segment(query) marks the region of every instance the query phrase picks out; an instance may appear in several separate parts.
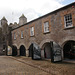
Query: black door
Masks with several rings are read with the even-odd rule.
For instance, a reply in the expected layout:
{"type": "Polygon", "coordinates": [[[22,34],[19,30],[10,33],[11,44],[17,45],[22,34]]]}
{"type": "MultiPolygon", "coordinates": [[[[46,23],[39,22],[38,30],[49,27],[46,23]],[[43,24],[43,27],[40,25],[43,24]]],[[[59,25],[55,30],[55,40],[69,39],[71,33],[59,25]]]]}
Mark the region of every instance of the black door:
{"type": "Polygon", "coordinates": [[[57,43],[56,43],[52,41],[50,42],[51,46],[51,62],[55,62],[62,61],[62,51],[61,53],[62,49],[57,43]]]}
{"type": "Polygon", "coordinates": [[[33,53],[32,51],[33,55],[32,53],[32,59],[41,59],[41,50],[39,46],[37,44],[33,43],[33,53]]]}

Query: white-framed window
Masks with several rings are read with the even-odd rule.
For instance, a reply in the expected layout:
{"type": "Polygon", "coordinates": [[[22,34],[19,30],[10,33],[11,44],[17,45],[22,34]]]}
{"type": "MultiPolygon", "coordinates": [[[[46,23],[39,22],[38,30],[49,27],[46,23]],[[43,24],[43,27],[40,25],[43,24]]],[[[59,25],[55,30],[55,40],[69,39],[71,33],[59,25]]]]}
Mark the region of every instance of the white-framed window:
{"type": "Polygon", "coordinates": [[[21,38],[23,38],[23,31],[21,31],[21,38]]]}
{"type": "Polygon", "coordinates": [[[64,16],[65,24],[65,28],[66,28],[74,26],[72,24],[72,15],[70,14],[68,14],[64,16]]]}
{"type": "Polygon", "coordinates": [[[44,33],[50,32],[49,31],[49,22],[47,21],[48,22],[44,22],[44,33]]]}
{"type": "Polygon", "coordinates": [[[30,36],[34,36],[34,27],[31,27],[30,30],[30,36]]]}
{"type": "Polygon", "coordinates": [[[14,32],[14,41],[16,38],[16,36],[14,32]]]}

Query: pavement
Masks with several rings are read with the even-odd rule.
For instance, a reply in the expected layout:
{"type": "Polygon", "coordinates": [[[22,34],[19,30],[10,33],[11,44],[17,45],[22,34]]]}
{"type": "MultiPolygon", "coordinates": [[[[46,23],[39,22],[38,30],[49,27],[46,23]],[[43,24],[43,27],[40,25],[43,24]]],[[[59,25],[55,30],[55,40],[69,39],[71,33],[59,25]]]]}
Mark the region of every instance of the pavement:
{"type": "MultiPolygon", "coordinates": [[[[13,59],[21,62],[36,68],[38,68],[38,69],[43,71],[49,73],[49,75],[75,75],[75,62],[74,64],[75,61],[71,62],[73,61],[69,62],[71,61],[64,61],[56,63],[51,63],[51,60],[33,60],[29,57],[22,56],[18,57],[10,57],[13,59]]],[[[44,75],[45,75],[45,74],[44,73],[44,75]]]]}
{"type": "Polygon", "coordinates": [[[15,57],[7,56],[0,56],[0,75],[50,75],[50,74],[44,71],[39,69],[26,64],[21,61],[23,60],[19,61],[18,61],[14,59],[13,58],[15,57]]]}
{"type": "Polygon", "coordinates": [[[50,60],[33,60],[29,57],[22,56],[18,57],[6,56],[0,56],[0,75],[75,75],[75,63],[63,61],[63,62],[53,63],[52,64],[50,60]]]}

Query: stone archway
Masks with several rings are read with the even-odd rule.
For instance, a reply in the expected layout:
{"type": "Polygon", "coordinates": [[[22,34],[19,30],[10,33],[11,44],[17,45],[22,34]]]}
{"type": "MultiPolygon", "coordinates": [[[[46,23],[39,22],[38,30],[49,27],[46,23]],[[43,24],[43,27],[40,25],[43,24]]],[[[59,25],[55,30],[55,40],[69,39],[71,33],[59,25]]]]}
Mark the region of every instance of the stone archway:
{"type": "Polygon", "coordinates": [[[50,46],[50,42],[47,42],[43,44],[41,50],[42,48],[41,52],[41,56],[42,58],[51,59],[51,52],[50,48],[51,50],[50,46]]]}
{"type": "Polygon", "coordinates": [[[71,40],[69,40],[65,42],[63,48],[63,53],[64,59],[75,59],[75,41],[71,40]]]}
{"type": "Polygon", "coordinates": [[[17,56],[17,47],[13,45],[12,48],[12,56],[17,56]]]}
{"type": "Polygon", "coordinates": [[[23,44],[22,46],[21,44],[20,49],[20,56],[26,56],[26,49],[23,44]]]}

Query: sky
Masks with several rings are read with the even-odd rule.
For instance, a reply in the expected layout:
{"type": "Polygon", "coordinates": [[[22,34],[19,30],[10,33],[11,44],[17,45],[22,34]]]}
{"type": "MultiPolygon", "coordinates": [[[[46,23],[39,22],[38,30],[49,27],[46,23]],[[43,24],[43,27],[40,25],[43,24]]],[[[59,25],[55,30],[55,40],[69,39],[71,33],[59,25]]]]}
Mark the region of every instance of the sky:
{"type": "Polygon", "coordinates": [[[75,2],[75,0],[0,0],[0,21],[5,15],[5,17],[8,21],[8,25],[10,23],[14,23],[15,22],[19,23],[19,18],[23,13],[27,18],[27,22],[28,22],[37,18],[51,12],[57,9],[69,4],[73,2],[75,2]]]}

